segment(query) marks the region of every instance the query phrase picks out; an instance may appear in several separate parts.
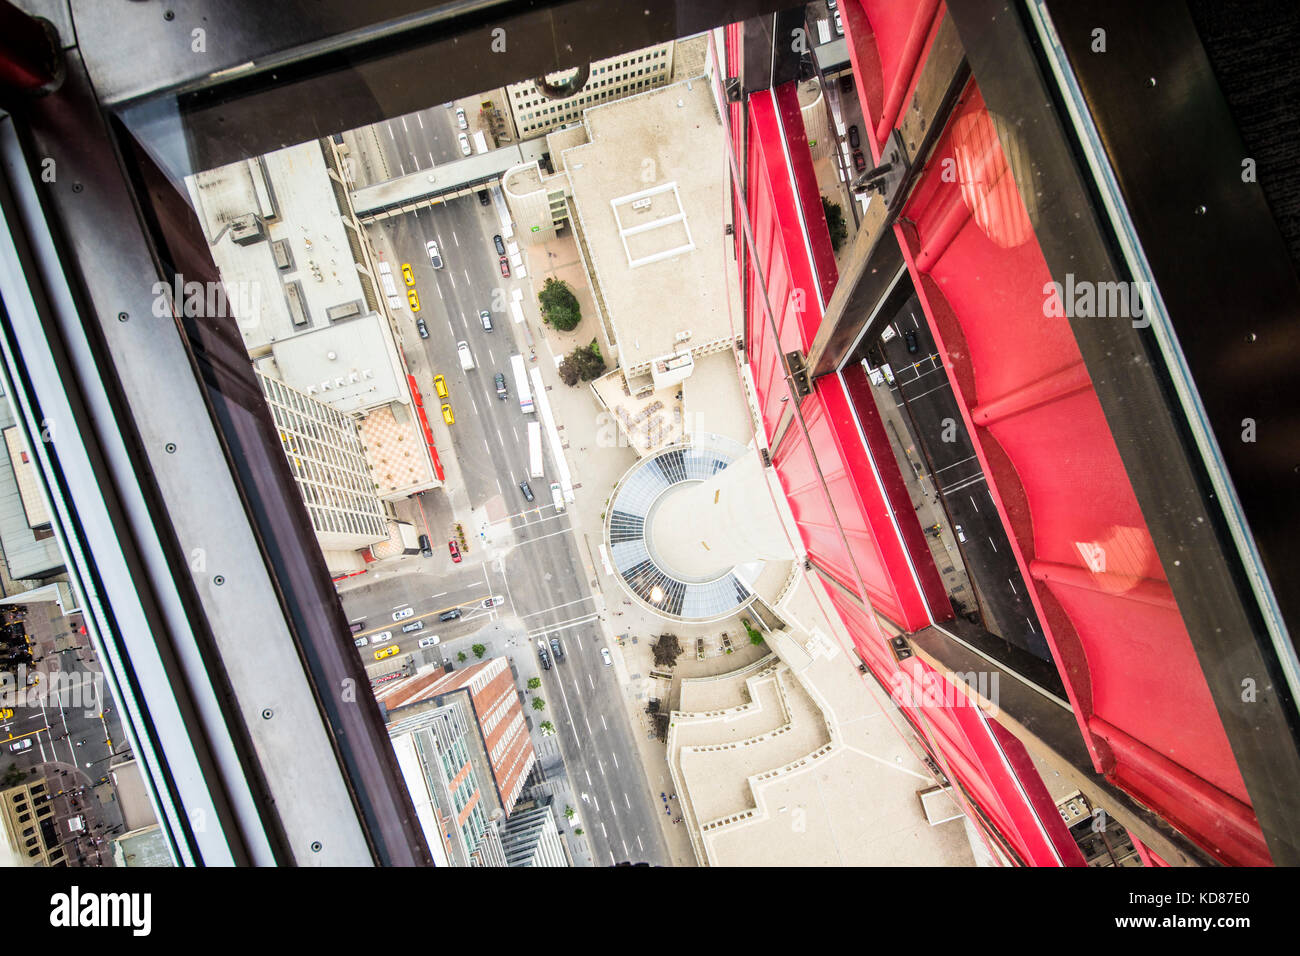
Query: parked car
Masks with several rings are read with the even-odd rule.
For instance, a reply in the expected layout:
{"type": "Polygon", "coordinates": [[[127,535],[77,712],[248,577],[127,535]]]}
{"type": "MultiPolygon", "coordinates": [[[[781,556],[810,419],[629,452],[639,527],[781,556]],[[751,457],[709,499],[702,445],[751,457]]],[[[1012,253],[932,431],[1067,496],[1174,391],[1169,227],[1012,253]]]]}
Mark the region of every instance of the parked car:
{"type": "Polygon", "coordinates": [[[557,662],[564,660],[564,654],[558,638],[552,637],[549,642],[553,656],[557,662]]]}
{"type": "Polygon", "coordinates": [[[534,501],[534,495],[528,481],[520,482],[519,486],[525,498],[529,502],[534,501]]]}
{"type": "Polygon", "coordinates": [[[448,547],[451,560],[455,563],[460,563],[462,560],[462,556],[457,543],[454,539],[448,541],[448,547]]]}
{"type": "Polygon", "coordinates": [[[445,377],[441,374],[437,374],[433,380],[436,394],[440,398],[444,398],[448,397],[448,389],[446,384],[445,377]]]}
{"type": "Polygon", "coordinates": [[[498,255],[506,255],[506,250],[503,241],[502,236],[498,234],[493,236],[493,241],[498,255]]]}
{"type": "Polygon", "coordinates": [[[376,660],[382,660],[388,657],[394,656],[400,652],[400,647],[395,645],[394,645],[374,651],[374,656],[376,660]]]}
{"type": "Polygon", "coordinates": [[[436,269],[442,269],[444,264],[442,259],[436,242],[431,240],[426,243],[426,251],[430,258],[432,266],[436,269]]]}
{"type": "Polygon", "coordinates": [[[601,655],[605,665],[612,665],[612,659],[608,648],[602,646],[601,651],[601,655]]]}
{"type": "Polygon", "coordinates": [[[440,637],[436,635],[420,638],[418,647],[425,648],[435,646],[440,643],[440,637]]]}
{"type": "Polygon", "coordinates": [[[477,193],[478,200],[480,205],[487,206],[490,202],[489,194],[485,189],[477,193]]]}
{"type": "MultiPolygon", "coordinates": [[[[357,634],[365,629],[365,620],[350,623],[350,633],[357,634]]],[[[3,713],[0,713],[0,717],[2,717],[3,713]]]]}
{"type": "Polygon", "coordinates": [[[359,648],[365,646],[369,643],[369,639],[364,635],[358,637],[354,639],[354,645],[359,648]]]}
{"type": "Polygon", "coordinates": [[[966,537],[960,524],[954,525],[954,529],[959,541],[963,543],[966,541],[966,537]]]}
{"type": "Polygon", "coordinates": [[[449,403],[445,403],[441,406],[443,421],[448,425],[453,425],[455,421],[454,413],[449,403]]]}
{"type": "Polygon", "coordinates": [[[908,352],[913,354],[919,352],[919,347],[918,336],[916,330],[909,330],[904,333],[904,338],[906,346],[908,352]]]}
{"type": "Polygon", "coordinates": [[[466,114],[463,108],[456,107],[455,112],[458,126],[460,130],[467,130],[468,126],[466,114]]]}
{"type": "Polygon", "coordinates": [[[12,708],[0,708],[0,720],[6,720],[11,718],[14,716],[14,712],[12,708]]]}
{"type": "Polygon", "coordinates": [[[394,612],[392,616],[393,621],[399,621],[410,617],[414,615],[415,611],[414,607],[407,607],[394,612]]]}
{"type": "Polygon", "coordinates": [[[858,126],[855,124],[849,127],[848,132],[849,145],[854,149],[860,148],[860,138],[858,126]]]}
{"type": "Polygon", "coordinates": [[[480,320],[483,330],[489,332],[493,331],[493,325],[490,312],[486,310],[480,310],[479,315],[480,320]]]}
{"type": "Polygon", "coordinates": [[[421,338],[428,339],[429,335],[428,329],[425,320],[422,318],[418,318],[416,322],[417,331],[421,338]]]}
{"type": "Polygon", "coordinates": [[[415,286],[415,280],[412,269],[409,263],[404,263],[401,267],[401,271],[406,284],[407,286],[415,286]]]}
{"type": "Polygon", "coordinates": [[[417,291],[410,287],[407,291],[407,297],[408,303],[413,313],[418,313],[421,307],[417,291]]]}
{"type": "Polygon", "coordinates": [[[425,627],[425,622],[421,620],[417,620],[407,624],[402,627],[402,633],[409,633],[421,630],[425,627]]]}
{"type": "Polygon", "coordinates": [[[439,616],[439,620],[445,622],[458,619],[462,616],[462,612],[457,608],[443,612],[439,616]]]}
{"type": "Polygon", "coordinates": [[[834,23],[836,35],[842,37],[844,33],[840,14],[837,10],[834,14],[834,23]]]}
{"type": "Polygon", "coordinates": [[[506,278],[510,277],[511,273],[508,259],[504,255],[499,257],[499,263],[501,275],[506,278]]]}
{"type": "Polygon", "coordinates": [[[852,155],[855,168],[856,171],[861,172],[866,171],[867,165],[863,153],[859,150],[855,150],[852,155]]]}
{"type": "Polygon", "coordinates": [[[418,543],[423,557],[432,557],[433,552],[432,551],[430,539],[426,533],[419,536],[418,543]]]}
{"type": "Polygon", "coordinates": [[[503,373],[496,373],[494,380],[497,394],[500,399],[505,400],[508,396],[508,392],[505,377],[503,373]]]}
{"type": "Polygon", "coordinates": [[[470,156],[472,151],[466,134],[461,132],[458,136],[458,140],[462,154],[465,156],[470,156]]]}
{"type": "Polygon", "coordinates": [[[539,660],[544,670],[551,670],[551,661],[543,641],[539,640],[538,643],[538,648],[539,660]]]}

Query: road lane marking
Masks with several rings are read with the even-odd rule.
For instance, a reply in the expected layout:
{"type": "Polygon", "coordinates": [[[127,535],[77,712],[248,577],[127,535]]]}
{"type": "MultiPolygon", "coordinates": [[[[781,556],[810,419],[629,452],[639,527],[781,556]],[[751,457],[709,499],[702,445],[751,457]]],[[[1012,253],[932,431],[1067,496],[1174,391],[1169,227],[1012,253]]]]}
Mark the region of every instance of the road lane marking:
{"type": "Polygon", "coordinates": [[[590,673],[587,674],[592,689],[594,690],[594,681],[590,673]]]}
{"type": "Polygon", "coordinates": [[[973,496],[968,496],[973,506],[978,514],[979,509],[977,504],[973,496]]]}
{"type": "Polygon", "coordinates": [[[625,803],[630,810],[631,808],[630,800],[624,791],[625,803]]]}
{"type": "Polygon", "coordinates": [[[593,783],[588,770],[584,769],[584,772],[587,778],[589,786],[593,786],[593,783]]]}
{"type": "Polygon", "coordinates": [[[605,717],[602,712],[601,717],[601,721],[603,727],[607,732],[608,728],[605,717]]]}
{"type": "Polygon", "coordinates": [[[637,842],[639,847],[644,854],[645,850],[640,837],[638,834],[637,838],[637,842]]]}
{"type": "Polygon", "coordinates": [[[402,116],[401,119],[404,131],[409,133],[409,128],[405,116],[402,116]]]}
{"type": "Polygon", "coordinates": [[[552,606],[536,612],[531,612],[522,616],[521,619],[542,614],[575,604],[582,603],[586,601],[594,601],[594,597],[590,595],[579,599],[552,606]]]}
{"type": "Polygon", "coordinates": [[[993,539],[989,535],[988,539],[996,554],[997,551],[996,544],[993,539]]]}
{"type": "Polygon", "coordinates": [[[600,770],[602,776],[606,776],[605,770],[603,766],[603,761],[598,759],[598,766],[600,770]]]}
{"type": "Polygon", "coordinates": [[[617,756],[616,752],[612,752],[612,755],[616,769],[619,768],[619,764],[617,760],[617,756]]]}
{"type": "Polygon", "coordinates": [[[1018,596],[1018,592],[1014,586],[1014,582],[1008,577],[1008,583],[1013,593],[1018,596]]]}

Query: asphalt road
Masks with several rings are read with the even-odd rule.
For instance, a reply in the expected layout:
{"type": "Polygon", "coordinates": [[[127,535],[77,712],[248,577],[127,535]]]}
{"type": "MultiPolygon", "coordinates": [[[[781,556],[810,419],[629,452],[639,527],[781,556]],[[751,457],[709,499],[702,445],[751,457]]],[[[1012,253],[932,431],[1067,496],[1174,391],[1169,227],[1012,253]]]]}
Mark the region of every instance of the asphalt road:
{"type": "Polygon", "coordinates": [[[945,442],[945,422],[962,422],[951,384],[939,360],[919,303],[913,294],[890,323],[897,334],[880,346],[895,375],[894,394],[907,414],[916,444],[924,453],[930,479],[940,495],[968,573],[979,590],[986,628],[1041,659],[1051,660],[1044,637],[1035,622],[1036,615],[971,442],[965,428],[958,426],[945,442]],[[906,333],[916,334],[917,352],[908,352],[906,333]]]}
{"type": "MultiPolygon", "coordinates": [[[[424,110],[344,133],[343,137],[353,159],[351,169],[355,187],[362,187],[463,158],[457,136],[460,131],[453,109],[439,105],[424,110]]],[[[472,137],[472,128],[465,132],[472,137]]]]}
{"type": "MultiPolygon", "coordinates": [[[[364,619],[367,633],[391,630],[401,653],[414,652],[419,663],[451,659],[477,641],[513,659],[522,689],[529,676],[541,676],[545,712],[532,712],[535,738],[542,720],[554,723],[571,788],[580,804],[574,826],[581,826],[597,864],[631,861],[667,865],[669,861],[613,666],[606,666],[599,652],[602,639],[588,573],[566,513],[557,512],[548,493],[554,464],[545,448],[545,478],[529,477],[526,424],[537,417],[520,411],[509,358],[522,350],[507,306],[517,279],[501,277],[492,236],[500,231],[496,208],[467,197],[372,227],[372,239],[390,262],[400,283],[402,263],[410,263],[430,338],[419,339],[409,309],[401,317],[403,348],[424,395],[440,449],[450,443],[462,473],[463,487],[430,493],[424,500],[441,515],[440,496],[447,496],[461,515],[470,507],[496,516],[487,541],[477,540],[479,528],[465,528],[471,547],[462,564],[453,564],[446,550],[446,526],[428,528],[436,551],[423,570],[344,591],[343,600],[350,619],[364,619]],[[566,654],[550,671],[540,671],[535,641],[556,635],[566,654]],[[444,425],[431,380],[436,373],[445,376],[456,423],[444,425]],[[458,340],[469,343],[477,367],[463,372],[455,352],[458,340]],[[438,242],[445,268],[434,270],[424,248],[429,238],[438,242]],[[453,605],[467,609],[460,621],[440,623],[436,615],[453,605]],[[496,371],[505,373],[510,397],[498,399],[493,380],[496,371]],[[419,638],[435,633],[441,638],[437,651],[419,651],[419,638]],[[424,630],[403,636],[400,626],[415,620],[427,621],[424,630]],[[505,598],[499,608],[476,607],[489,594],[505,598]],[[484,331],[478,314],[483,308],[491,312],[493,331],[484,331]],[[517,485],[529,480],[536,499],[528,503],[517,485]],[[393,623],[392,614],[406,604],[415,615],[393,623]]],[[[375,663],[373,645],[358,649],[367,664],[375,663]]]]}

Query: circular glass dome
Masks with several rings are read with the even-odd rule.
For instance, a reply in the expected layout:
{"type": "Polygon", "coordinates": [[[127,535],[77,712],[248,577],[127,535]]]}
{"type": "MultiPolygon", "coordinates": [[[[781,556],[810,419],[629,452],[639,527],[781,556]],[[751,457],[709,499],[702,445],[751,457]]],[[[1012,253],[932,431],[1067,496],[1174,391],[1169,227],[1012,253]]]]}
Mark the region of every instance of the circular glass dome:
{"type": "Polygon", "coordinates": [[[668,447],[633,465],[614,490],[606,515],[605,535],[612,563],[623,585],[640,603],[663,616],[679,620],[704,621],[726,617],[755,598],[745,581],[753,581],[763,566],[761,561],[723,570],[712,576],[689,576],[672,570],[672,554],[661,554],[653,539],[653,515],[662,502],[686,485],[707,481],[747,452],[745,446],[719,435],[697,435],[692,442],[668,447]]]}

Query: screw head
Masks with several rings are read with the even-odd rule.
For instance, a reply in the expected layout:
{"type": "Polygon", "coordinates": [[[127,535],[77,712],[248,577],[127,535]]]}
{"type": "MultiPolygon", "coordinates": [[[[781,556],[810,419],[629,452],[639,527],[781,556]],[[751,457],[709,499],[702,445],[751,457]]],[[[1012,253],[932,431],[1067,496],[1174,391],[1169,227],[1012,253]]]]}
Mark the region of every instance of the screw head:
{"type": "Polygon", "coordinates": [[[169,454],[173,454],[176,452],[177,448],[176,444],[168,442],[164,447],[165,452],[169,454]]]}
{"type": "Polygon", "coordinates": [[[170,21],[174,19],[175,15],[173,11],[169,10],[166,10],[163,16],[166,21],[170,21]]]}
{"type": "Polygon", "coordinates": [[[125,312],[119,312],[117,317],[120,322],[125,322],[129,320],[129,314],[125,312]]]}
{"type": "Polygon", "coordinates": [[[264,708],[261,713],[262,719],[268,720],[273,717],[273,710],[270,708],[264,708]]]}
{"type": "Polygon", "coordinates": [[[84,186],[79,182],[74,182],[72,185],[72,191],[75,193],[79,193],[84,190],[84,186]]]}
{"type": "Polygon", "coordinates": [[[319,841],[313,841],[310,846],[312,852],[317,853],[321,852],[323,848],[323,844],[319,841]]]}
{"type": "Polygon", "coordinates": [[[223,575],[216,575],[213,579],[213,583],[217,586],[221,586],[225,584],[225,579],[223,575]]]}

